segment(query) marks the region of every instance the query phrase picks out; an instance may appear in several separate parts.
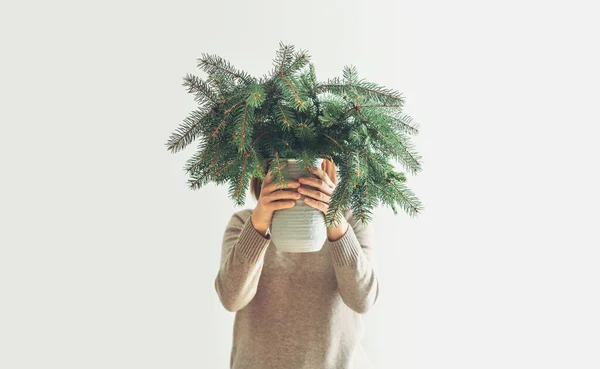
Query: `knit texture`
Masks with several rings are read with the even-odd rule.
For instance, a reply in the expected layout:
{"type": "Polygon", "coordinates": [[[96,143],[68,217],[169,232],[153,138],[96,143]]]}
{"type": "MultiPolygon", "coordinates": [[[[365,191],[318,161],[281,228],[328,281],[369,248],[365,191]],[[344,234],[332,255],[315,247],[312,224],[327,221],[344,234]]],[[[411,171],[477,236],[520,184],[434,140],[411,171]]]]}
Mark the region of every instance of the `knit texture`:
{"type": "Polygon", "coordinates": [[[255,229],[251,221],[252,209],[244,209],[234,213],[228,223],[223,236],[220,267],[214,283],[217,294],[222,304],[228,311],[235,312],[230,368],[235,369],[373,369],[362,345],[364,328],[361,314],[366,313],[376,302],[379,292],[379,284],[376,274],[377,265],[374,257],[372,224],[364,225],[355,219],[350,209],[344,215],[349,224],[347,232],[339,239],[334,241],[327,239],[320,251],[307,253],[287,253],[278,251],[269,234],[264,237],[255,229]]]}

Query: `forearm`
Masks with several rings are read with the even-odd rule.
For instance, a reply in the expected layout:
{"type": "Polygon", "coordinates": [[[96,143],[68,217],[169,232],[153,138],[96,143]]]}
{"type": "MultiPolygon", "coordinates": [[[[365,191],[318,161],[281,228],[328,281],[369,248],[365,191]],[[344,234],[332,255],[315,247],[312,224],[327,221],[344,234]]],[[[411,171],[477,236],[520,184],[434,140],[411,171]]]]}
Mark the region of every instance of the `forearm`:
{"type": "Polygon", "coordinates": [[[270,241],[270,236],[265,237],[258,231],[254,227],[249,217],[244,224],[239,235],[232,246],[227,245],[227,254],[225,255],[215,280],[214,285],[221,302],[228,311],[237,311],[241,309],[249,303],[255,295],[263,265],[265,251],[270,241]]]}
{"type": "Polygon", "coordinates": [[[359,313],[366,313],[375,303],[378,297],[379,291],[379,283],[373,266],[368,256],[363,250],[362,246],[357,238],[351,225],[348,225],[346,232],[339,238],[333,241],[328,240],[339,292],[344,302],[355,311],[359,313]]]}

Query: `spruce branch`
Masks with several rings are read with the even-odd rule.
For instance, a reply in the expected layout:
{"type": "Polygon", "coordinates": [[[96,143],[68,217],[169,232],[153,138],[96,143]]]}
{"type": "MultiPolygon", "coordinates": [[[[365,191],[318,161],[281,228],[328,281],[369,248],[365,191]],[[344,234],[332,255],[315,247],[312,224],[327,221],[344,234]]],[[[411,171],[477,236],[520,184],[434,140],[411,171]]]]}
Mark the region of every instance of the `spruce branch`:
{"type": "Polygon", "coordinates": [[[406,114],[402,114],[399,118],[393,115],[386,115],[391,121],[397,124],[399,129],[408,134],[415,135],[419,134],[419,124],[416,122],[414,122],[412,117],[406,114]]]}
{"type": "Polygon", "coordinates": [[[277,187],[284,188],[287,180],[287,159],[297,159],[299,165],[307,169],[313,166],[318,158],[325,158],[334,162],[339,173],[339,180],[331,197],[329,210],[325,216],[326,225],[331,226],[340,221],[344,211],[351,209],[357,220],[365,223],[370,221],[373,208],[380,203],[391,207],[395,214],[400,207],[409,215],[416,216],[423,209],[420,200],[406,186],[406,175],[402,172],[396,172],[390,161],[399,161],[411,175],[420,172],[422,168],[421,158],[410,141],[410,136],[418,134],[420,128],[409,115],[402,113],[405,98],[399,92],[359,78],[355,65],[344,66],[341,76],[319,82],[308,52],[280,42],[274,61],[272,71],[258,79],[238,69],[218,55],[203,54],[198,60],[198,67],[208,74],[205,79],[187,73],[183,85],[199,105],[168,138],[167,149],[173,153],[180,151],[193,141],[199,139],[198,149],[186,163],[185,172],[190,176],[189,185],[190,189],[199,189],[211,181],[217,184],[229,183],[229,197],[239,205],[243,205],[248,185],[252,177],[265,178],[265,169],[268,162],[277,187]]]}
{"type": "Polygon", "coordinates": [[[347,94],[351,95],[353,91],[361,94],[367,99],[376,101],[380,103],[390,105],[395,104],[403,106],[405,102],[402,94],[390,89],[386,89],[376,84],[362,80],[353,84],[347,84],[340,81],[339,77],[335,77],[326,82],[315,87],[315,90],[319,92],[326,91],[338,94],[339,95],[347,94]]]}
{"type": "MultiPolygon", "coordinates": [[[[414,216],[423,210],[422,205],[419,199],[415,196],[413,192],[406,188],[405,184],[393,179],[388,179],[386,182],[391,185],[397,195],[393,197],[396,203],[397,203],[409,213],[409,215],[414,216]]],[[[395,215],[397,212],[393,207],[395,215]]]]}
{"type": "Polygon", "coordinates": [[[188,88],[188,93],[195,93],[195,100],[201,105],[205,103],[211,103],[215,104],[219,102],[218,101],[217,92],[213,90],[209,84],[205,81],[201,79],[194,75],[188,73],[184,78],[183,86],[188,88]]]}
{"type": "Polygon", "coordinates": [[[208,121],[213,118],[215,110],[211,108],[202,107],[197,110],[192,111],[188,117],[184,119],[184,122],[177,128],[176,132],[171,134],[170,138],[166,144],[168,150],[175,153],[181,150],[196,139],[202,127],[203,123],[208,121]]]}
{"type": "Polygon", "coordinates": [[[240,79],[247,84],[251,83],[254,79],[245,72],[237,70],[236,68],[223,58],[217,55],[211,55],[204,53],[200,59],[199,57],[197,66],[212,76],[220,77],[227,81],[231,81],[236,85],[240,79]]]}

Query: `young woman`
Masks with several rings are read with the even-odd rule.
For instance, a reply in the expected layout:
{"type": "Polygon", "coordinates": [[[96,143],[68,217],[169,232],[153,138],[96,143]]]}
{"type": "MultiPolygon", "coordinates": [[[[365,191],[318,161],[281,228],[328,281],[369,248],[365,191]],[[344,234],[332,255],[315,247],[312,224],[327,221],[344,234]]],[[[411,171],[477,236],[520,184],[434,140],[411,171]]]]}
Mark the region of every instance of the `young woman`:
{"type": "Polygon", "coordinates": [[[220,267],[214,283],[217,294],[225,309],[235,313],[230,369],[368,369],[371,365],[362,345],[363,331],[362,317],[376,302],[379,292],[379,284],[376,276],[371,224],[366,226],[357,221],[350,210],[346,211],[341,223],[327,230],[328,236],[320,252],[292,253],[279,252],[271,243],[269,228],[274,211],[292,207],[300,200],[326,214],[331,196],[337,183],[335,164],[324,158],[321,168],[311,169],[319,178],[304,177],[287,182],[288,191],[277,188],[268,169],[264,184],[257,178],[252,179],[251,190],[258,203],[255,209],[244,209],[233,214],[224,232],[220,267]],[[300,184],[311,185],[314,189],[303,188],[300,184]]]}

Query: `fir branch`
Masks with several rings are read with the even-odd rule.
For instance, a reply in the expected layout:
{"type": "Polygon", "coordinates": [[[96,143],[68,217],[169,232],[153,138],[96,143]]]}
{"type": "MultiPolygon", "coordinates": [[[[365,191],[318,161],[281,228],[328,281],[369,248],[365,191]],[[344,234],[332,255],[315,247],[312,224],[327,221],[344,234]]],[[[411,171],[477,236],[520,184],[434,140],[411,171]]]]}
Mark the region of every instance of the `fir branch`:
{"type": "Polygon", "coordinates": [[[199,185],[209,173],[210,169],[211,168],[206,168],[204,174],[200,173],[202,174],[195,179],[196,180],[189,181],[189,187],[193,189],[196,188],[196,189],[201,187],[201,185],[199,185]]]}
{"type": "Polygon", "coordinates": [[[241,157],[236,157],[223,167],[214,173],[212,177],[215,178],[219,176],[224,170],[235,162],[239,160],[240,158],[241,157]]]}
{"type": "Polygon", "coordinates": [[[235,192],[234,197],[238,197],[241,190],[242,185],[245,181],[244,182],[245,171],[247,163],[247,159],[250,154],[248,153],[250,152],[246,152],[244,155],[244,160],[240,177],[237,188],[235,192]]]}
{"type": "Polygon", "coordinates": [[[292,50],[289,50],[290,46],[286,45],[281,45],[280,43],[280,48],[282,56],[281,59],[279,67],[279,71],[278,75],[281,76],[283,76],[283,74],[285,62],[287,59],[287,57],[288,53],[292,50]]]}
{"type": "Polygon", "coordinates": [[[183,86],[188,88],[188,93],[195,93],[195,100],[200,104],[207,102],[218,103],[218,98],[216,94],[212,89],[209,84],[196,76],[191,74],[187,73],[184,79],[183,86]]]}
{"type": "Polygon", "coordinates": [[[366,181],[364,186],[360,186],[359,189],[353,192],[353,196],[358,203],[352,210],[355,217],[359,220],[364,224],[371,221],[371,210],[375,205],[369,200],[367,183],[366,181]]]}
{"type": "MultiPolygon", "coordinates": [[[[189,165],[185,168],[184,168],[186,173],[189,173],[194,172],[196,167],[200,166],[200,164],[204,162],[204,159],[209,150],[209,146],[210,144],[211,143],[207,142],[204,148],[199,150],[192,158],[188,163],[189,165]]],[[[198,146],[200,148],[201,146],[201,142],[198,146]]]]}
{"type": "MultiPolygon", "coordinates": [[[[256,167],[255,174],[262,180],[264,180],[264,174],[265,176],[264,169],[265,169],[261,161],[257,155],[256,151],[254,148],[254,143],[252,147],[253,148],[251,148],[255,163],[256,167]]],[[[255,141],[255,144],[258,139],[258,137],[255,141]]]]}
{"type": "Polygon", "coordinates": [[[365,105],[357,104],[359,105],[361,109],[366,108],[401,108],[404,107],[400,104],[381,104],[369,105],[365,105]]]}
{"type": "Polygon", "coordinates": [[[211,135],[212,138],[215,139],[217,138],[219,131],[224,124],[226,123],[226,119],[222,119],[218,126],[216,128],[211,135]]]}
{"type": "Polygon", "coordinates": [[[347,149],[342,146],[334,139],[325,133],[320,133],[325,136],[331,141],[334,143],[344,151],[347,151],[345,150],[347,149]]]}
{"type": "Polygon", "coordinates": [[[355,66],[351,65],[352,66],[345,66],[343,69],[343,77],[345,84],[351,85],[355,85],[359,83],[357,70],[355,66]]]}
{"type": "MultiPolygon", "coordinates": [[[[283,170],[286,166],[281,162],[278,151],[275,151],[275,155],[274,159],[275,165],[274,171],[272,171],[274,176],[274,180],[276,180],[279,186],[279,188],[284,188],[285,186],[285,175],[283,170]]],[[[272,165],[271,168],[273,168],[272,165]]]]}
{"type": "Polygon", "coordinates": [[[247,96],[245,96],[245,97],[241,99],[236,103],[229,108],[224,112],[224,116],[232,112],[231,111],[235,110],[236,107],[241,103],[246,100],[247,96]]]}
{"type": "Polygon", "coordinates": [[[245,133],[245,129],[248,124],[248,120],[249,104],[246,104],[243,117],[241,129],[241,136],[239,140],[240,144],[239,145],[239,151],[242,152],[245,148],[244,143],[246,142],[245,139],[246,135],[245,133]]]}
{"type": "Polygon", "coordinates": [[[297,72],[309,62],[310,56],[306,50],[302,50],[296,54],[294,45],[287,45],[282,42],[280,42],[276,57],[274,61],[274,64],[276,68],[270,81],[273,81],[274,78],[281,77],[287,75],[291,75],[297,72]]]}
{"type": "MultiPolygon", "coordinates": [[[[212,158],[211,159],[211,164],[212,166],[216,166],[217,160],[218,154],[219,156],[219,151],[221,146],[221,142],[219,142],[216,149],[213,154],[212,158]]],[[[214,173],[212,176],[213,180],[215,177],[214,173]]]]}
{"type": "Polygon", "coordinates": [[[197,66],[212,76],[213,74],[220,75],[229,76],[234,78],[238,78],[242,80],[247,84],[248,84],[252,81],[252,77],[242,71],[238,71],[234,66],[220,56],[216,55],[203,54],[202,58],[199,58],[197,66]]]}
{"type": "Polygon", "coordinates": [[[348,84],[340,82],[339,78],[336,77],[323,84],[319,84],[314,88],[317,92],[326,91],[333,93],[342,94],[350,92],[357,91],[364,93],[367,98],[375,100],[384,104],[392,104],[397,102],[399,105],[403,106],[405,101],[402,94],[390,89],[386,89],[381,87],[376,84],[364,81],[360,81],[360,83],[352,84],[348,84]]]}
{"type": "Polygon", "coordinates": [[[287,87],[287,91],[293,96],[294,102],[301,112],[305,107],[306,103],[306,102],[302,100],[299,92],[294,85],[291,80],[292,79],[282,74],[278,76],[284,83],[285,87],[287,87]]]}
{"type": "Polygon", "coordinates": [[[238,204],[242,203],[249,176],[264,177],[264,160],[268,158],[277,186],[284,188],[287,159],[295,158],[305,167],[311,165],[317,157],[326,158],[336,163],[343,175],[330,202],[330,211],[326,216],[327,225],[335,224],[344,209],[352,209],[358,220],[364,222],[370,220],[370,213],[377,199],[392,207],[395,212],[398,203],[412,216],[420,211],[420,201],[402,184],[407,180],[403,172],[395,172],[388,159],[398,159],[412,174],[421,170],[420,156],[414,151],[407,135],[418,134],[418,127],[408,115],[400,115],[404,102],[402,94],[359,78],[355,66],[344,66],[342,78],[336,77],[323,83],[318,82],[313,64],[309,63],[310,56],[306,51],[296,52],[293,46],[280,43],[273,72],[258,80],[233,66],[218,56],[204,54],[197,65],[209,74],[206,81],[190,74],[185,75],[184,85],[200,105],[209,104],[210,108],[202,107],[192,113],[170,138],[167,147],[173,152],[179,151],[196,138],[202,139],[198,150],[186,164],[186,171],[192,178],[190,182],[192,188],[199,188],[210,179],[217,183],[230,181],[230,195],[238,204]]]}
{"type": "MultiPolygon", "coordinates": [[[[327,227],[335,226],[335,217],[341,209],[346,197],[346,194],[350,185],[350,177],[348,176],[339,181],[342,186],[341,191],[336,184],[334,192],[336,196],[332,196],[329,207],[327,215],[325,221],[327,227]]],[[[349,172],[347,170],[347,175],[349,172]]]]}
{"type": "Polygon", "coordinates": [[[210,119],[214,116],[215,110],[213,109],[201,108],[192,112],[177,129],[175,133],[171,134],[170,138],[166,144],[168,150],[175,153],[181,150],[196,139],[202,124],[210,119]]]}
{"type": "Polygon", "coordinates": [[[421,210],[421,204],[411,191],[409,190],[401,183],[396,184],[394,181],[388,179],[386,182],[391,185],[396,191],[402,200],[403,201],[399,202],[402,207],[409,212],[409,215],[414,216],[418,214],[421,210]]]}
{"type": "Polygon", "coordinates": [[[290,123],[292,115],[291,111],[289,114],[288,114],[281,105],[280,100],[277,100],[276,103],[280,113],[283,118],[283,120],[282,121],[288,129],[291,129],[291,123],[290,123]]]}
{"type": "Polygon", "coordinates": [[[399,117],[391,116],[386,114],[385,116],[394,122],[397,123],[399,128],[403,131],[409,134],[416,135],[419,133],[419,125],[415,122],[413,124],[413,118],[408,115],[404,114],[399,117]]]}
{"type": "Polygon", "coordinates": [[[392,142],[385,136],[392,136],[391,134],[389,135],[384,134],[381,130],[376,127],[372,120],[365,115],[361,113],[361,114],[365,119],[365,121],[370,128],[375,131],[377,135],[383,142],[387,144],[387,147],[396,153],[398,158],[399,158],[406,168],[408,170],[413,174],[415,174],[421,170],[421,165],[419,161],[420,158],[416,154],[411,152],[409,146],[408,148],[408,143],[402,142],[407,140],[399,133],[395,136],[399,139],[394,139],[394,142],[392,142]],[[400,146],[401,151],[397,151],[397,146],[400,146]]]}
{"type": "Polygon", "coordinates": [[[378,135],[380,135],[383,140],[394,150],[402,160],[400,161],[404,164],[405,168],[411,172],[411,174],[415,174],[422,170],[420,161],[420,157],[415,153],[411,152],[410,148],[409,148],[407,143],[403,142],[403,138],[398,136],[398,139],[394,139],[394,143],[396,143],[403,149],[400,153],[396,148],[396,146],[386,139],[382,133],[378,130],[378,135]]]}

